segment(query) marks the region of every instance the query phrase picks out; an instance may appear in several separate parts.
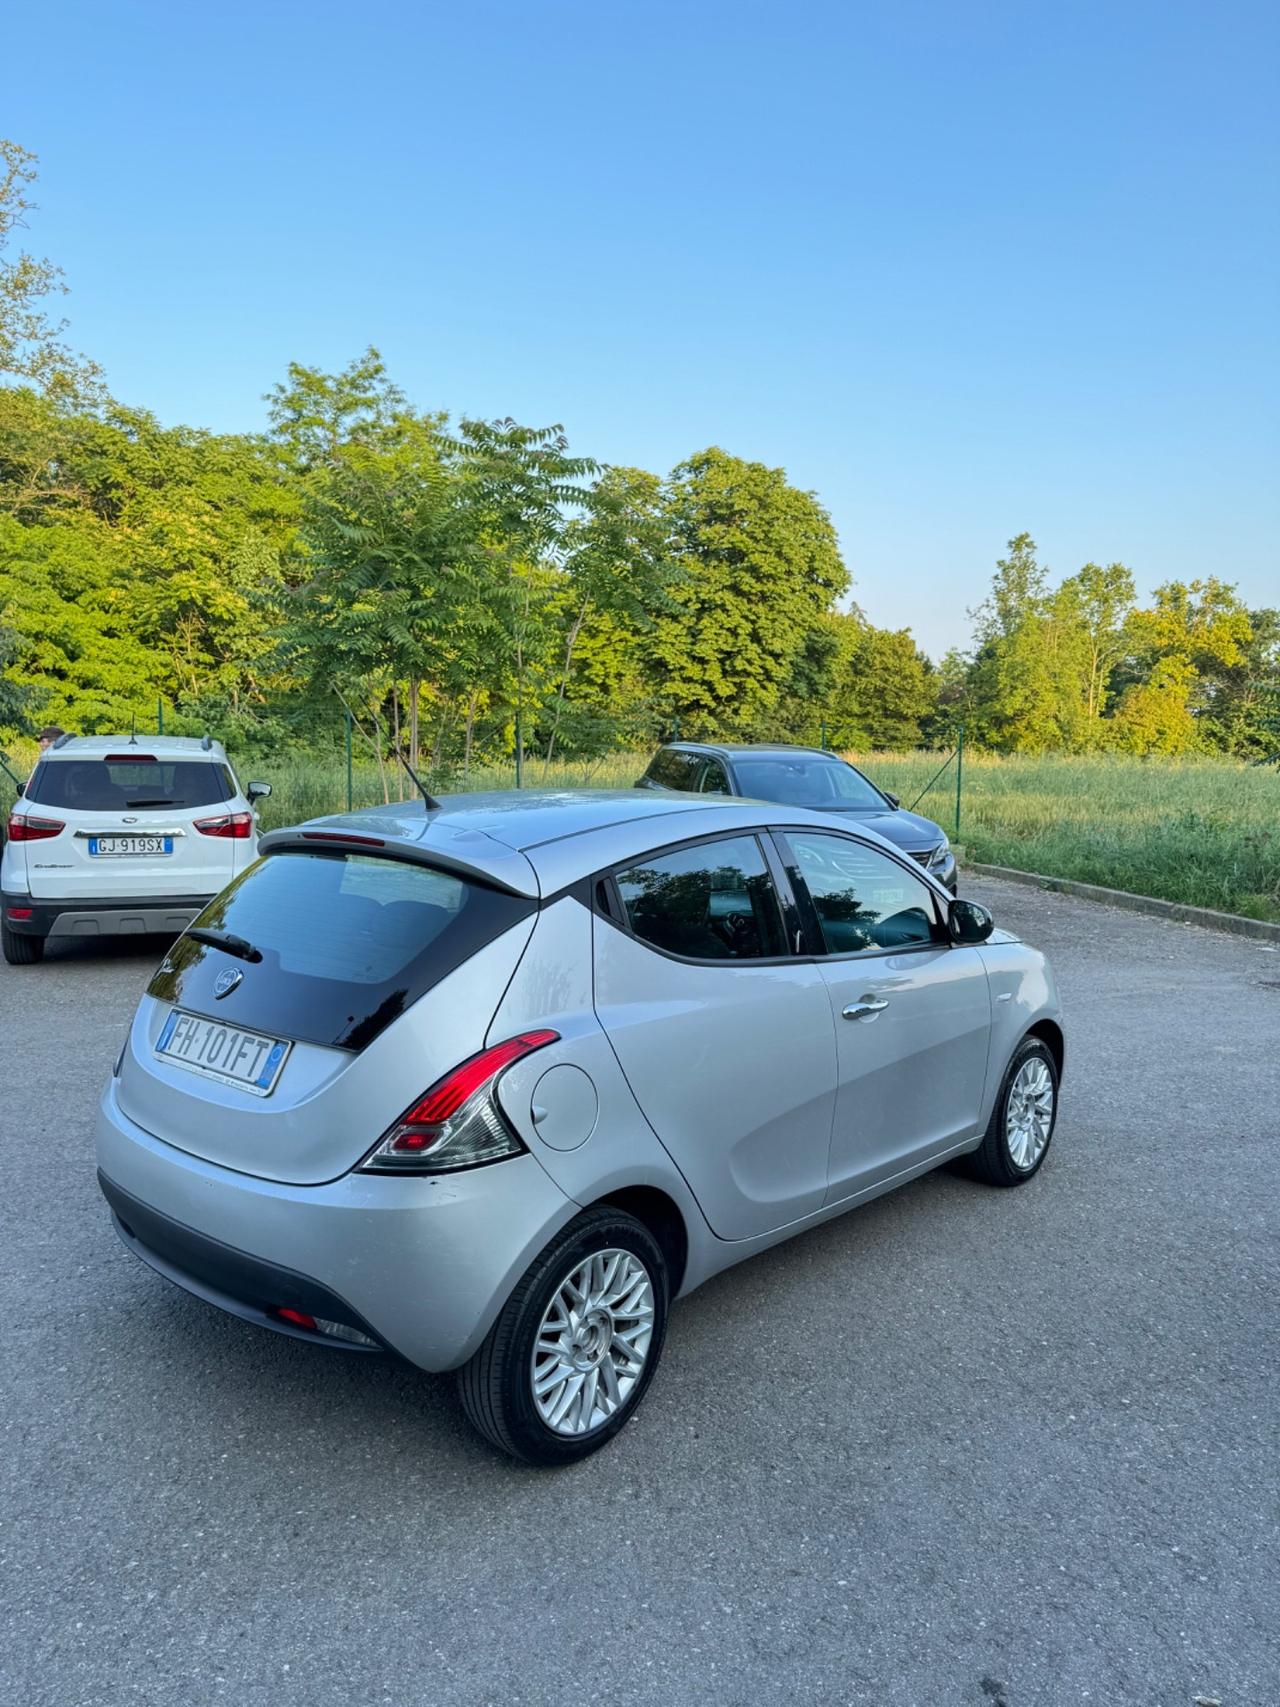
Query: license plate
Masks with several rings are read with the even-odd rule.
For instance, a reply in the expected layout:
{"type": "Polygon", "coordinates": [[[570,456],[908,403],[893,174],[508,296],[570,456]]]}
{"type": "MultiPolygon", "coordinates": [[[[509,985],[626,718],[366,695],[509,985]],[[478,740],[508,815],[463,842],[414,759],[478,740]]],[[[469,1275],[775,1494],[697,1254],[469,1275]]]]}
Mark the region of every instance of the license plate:
{"type": "Polygon", "coordinates": [[[180,1067],[236,1086],[252,1094],[265,1097],[272,1092],[289,1052],[291,1043],[175,1009],[166,1021],[154,1053],[180,1067]]]}
{"type": "Polygon", "coordinates": [[[91,856],[104,857],[160,855],[171,855],[173,850],[173,838],[168,836],[126,835],[108,835],[89,837],[89,852],[91,856]]]}

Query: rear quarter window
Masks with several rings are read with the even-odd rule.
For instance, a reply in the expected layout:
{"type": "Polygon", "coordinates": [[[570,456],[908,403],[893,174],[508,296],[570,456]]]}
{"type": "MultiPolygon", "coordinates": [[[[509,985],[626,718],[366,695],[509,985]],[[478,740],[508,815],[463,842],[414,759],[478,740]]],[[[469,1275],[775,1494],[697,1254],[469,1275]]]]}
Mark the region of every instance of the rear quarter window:
{"type": "Polygon", "coordinates": [[[148,993],[194,1013],[223,1013],[212,988],[218,972],[233,966],[244,974],[227,1018],[270,1035],[354,1049],[363,1048],[419,998],[481,948],[534,911],[536,904],[453,873],[387,858],[340,852],[283,851],[262,859],[211,903],[194,923],[244,937],[262,954],[261,962],[247,962],[185,936],[170,950],[148,993]]]}
{"type": "Polygon", "coordinates": [[[682,791],[692,790],[696,784],[696,775],[700,761],[700,755],[677,749],[667,749],[660,751],[651,764],[648,774],[650,780],[667,789],[682,791]]]}

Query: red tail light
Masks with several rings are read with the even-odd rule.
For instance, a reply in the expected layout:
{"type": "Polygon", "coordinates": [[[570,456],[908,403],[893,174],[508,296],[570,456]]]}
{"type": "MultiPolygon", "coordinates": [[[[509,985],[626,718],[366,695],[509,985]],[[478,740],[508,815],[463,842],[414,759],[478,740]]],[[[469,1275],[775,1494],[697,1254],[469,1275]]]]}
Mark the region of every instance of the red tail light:
{"type": "Polygon", "coordinates": [[[193,827],[203,835],[228,839],[247,839],[252,835],[253,817],[251,813],[243,812],[196,820],[193,827]]]}
{"type": "Polygon", "coordinates": [[[53,838],[60,834],[65,827],[63,821],[27,816],[21,816],[14,812],[9,818],[7,831],[9,839],[14,842],[38,841],[53,838]]]}
{"type": "Polygon", "coordinates": [[[501,1073],[520,1058],[560,1039],[554,1030],[535,1030],[517,1036],[470,1057],[429,1089],[392,1127],[362,1164],[365,1168],[392,1169],[426,1164],[430,1171],[468,1167],[514,1154],[524,1147],[501,1113],[493,1093],[501,1073]]]}

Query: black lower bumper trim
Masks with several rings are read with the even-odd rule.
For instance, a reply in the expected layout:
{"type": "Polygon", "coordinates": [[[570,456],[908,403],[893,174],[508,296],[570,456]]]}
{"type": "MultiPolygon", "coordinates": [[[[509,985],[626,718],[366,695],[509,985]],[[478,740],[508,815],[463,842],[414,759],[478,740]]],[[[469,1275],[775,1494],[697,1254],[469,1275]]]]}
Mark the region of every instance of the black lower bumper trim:
{"type": "MultiPolygon", "coordinates": [[[[48,937],[59,919],[68,915],[91,915],[100,916],[190,912],[193,916],[208,906],[211,896],[143,896],[120,898],[75,897],[51,899],[4,892],[0,897],[0,911],[6,927],[14,934],[48,937]],[[12,908],[30,916],[22,918],[11,917],[12,908]]],[[[169,934],[167,927],[158,934],[169,934]]]]}
{"type": "Polygon", "coordinates": [[[360,1314],[330,1289],[306,1276],[234,1248],[184,1225],[143,1203],[98,1170],[98,1181],[123,1244],[155,1271],[193,1295],[226,1312],[285,1335],[343,1351],[385,1353],[392,1351],[360,1314]],[[298,1327],[281,1319],[274,1312],[282,1307],[351,1328],[375,1343],[366,1345],[298,1327]]]}

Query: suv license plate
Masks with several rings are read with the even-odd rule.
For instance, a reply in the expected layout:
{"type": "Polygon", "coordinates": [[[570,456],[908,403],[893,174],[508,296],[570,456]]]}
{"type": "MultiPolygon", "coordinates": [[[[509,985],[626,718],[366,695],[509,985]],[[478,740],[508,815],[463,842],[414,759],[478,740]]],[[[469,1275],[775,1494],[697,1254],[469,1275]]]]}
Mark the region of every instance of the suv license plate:
{"type": "Polygon", "coordinates": [[[174,838],[167,836],[127,835],[106,835],[89,837],[89,852],[91,856],[104,857],[161,855],[172,855],[174,838]]]}
{"type": "Polygon", "coordinates": [[[226,1082],[257,1096],[267,1096],[273,1090],[291,1047],[290,1043],[174,1009],[170,1015],[155,1046],[156,1055],[187,1070],[226,1082]]]}

